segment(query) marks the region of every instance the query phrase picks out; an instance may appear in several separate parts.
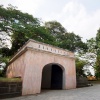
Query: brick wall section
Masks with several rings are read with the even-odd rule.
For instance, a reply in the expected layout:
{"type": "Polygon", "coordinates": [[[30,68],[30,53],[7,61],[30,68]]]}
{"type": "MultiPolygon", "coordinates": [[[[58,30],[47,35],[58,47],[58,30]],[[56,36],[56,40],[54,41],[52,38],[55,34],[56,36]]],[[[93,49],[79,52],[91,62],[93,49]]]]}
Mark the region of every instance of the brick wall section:
{"type": "Polygon", "coordinates": [[[22,94],[22,82],[0,82],[0,99],[12,97],[21,96],[22,94]]]}

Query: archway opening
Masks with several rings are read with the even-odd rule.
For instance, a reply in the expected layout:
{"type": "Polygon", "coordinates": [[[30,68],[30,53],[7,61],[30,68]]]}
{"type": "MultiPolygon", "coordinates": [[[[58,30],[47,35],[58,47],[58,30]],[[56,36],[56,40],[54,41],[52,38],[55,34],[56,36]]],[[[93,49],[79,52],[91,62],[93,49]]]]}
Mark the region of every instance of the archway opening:
{"type": "Polygon", "coordinates": [[[45,66],[44,67],[42,73],[41,87],[41,89],[62,89],[63,87],[63,71],[61,67],[57,64],[49,64],[45,66]]]}

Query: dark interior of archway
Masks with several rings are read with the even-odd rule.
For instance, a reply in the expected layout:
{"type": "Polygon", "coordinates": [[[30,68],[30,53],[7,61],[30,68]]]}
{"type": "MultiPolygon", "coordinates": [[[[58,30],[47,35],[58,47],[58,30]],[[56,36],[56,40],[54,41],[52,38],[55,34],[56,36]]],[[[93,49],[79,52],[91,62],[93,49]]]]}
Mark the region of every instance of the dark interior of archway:
{"type": "Polygon", "coordinates": [[[42,73],[42,80],[41,85],[41,89],[62,89],[63,73],[63,69],[62,71],[61,67],[59,67],[59,66],[54,64],[54,65],[49,66],[45,66],[42,73]]]}
{"type": "Polygon", "coordinates": [[[57,65],[52,65],[52,69],[51,73],[52,71],[51,76],[51,89],[62,89],[62,69],[57,65]]]}

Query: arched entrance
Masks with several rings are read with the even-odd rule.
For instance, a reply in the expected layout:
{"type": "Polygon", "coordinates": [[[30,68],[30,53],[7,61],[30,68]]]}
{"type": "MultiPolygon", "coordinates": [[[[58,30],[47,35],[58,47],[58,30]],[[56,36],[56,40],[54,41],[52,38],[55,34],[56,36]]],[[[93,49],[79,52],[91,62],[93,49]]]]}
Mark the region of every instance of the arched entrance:
{"type": "Polygon", "coordinates": [[[63,87],[63,70],[60,65],[56,64],[49,64],[45,66],[44,67],[42,71],[42,76],[41,85],[41,89],[62,89],[63,87]]]}

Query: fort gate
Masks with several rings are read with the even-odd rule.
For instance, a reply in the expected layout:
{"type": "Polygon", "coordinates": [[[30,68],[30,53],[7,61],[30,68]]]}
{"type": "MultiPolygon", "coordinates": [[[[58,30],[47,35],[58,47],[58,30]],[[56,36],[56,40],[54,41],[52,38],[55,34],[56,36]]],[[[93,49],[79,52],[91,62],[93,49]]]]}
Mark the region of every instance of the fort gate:
{"type": "Polygon", "coordinates": [[[21,77],[22,79],[23,84],[22,85],[22,95],[33,94],[40,93],[41,91],[41,89],[69,89],[76,88],[76,75],[75,60],[74,53],[70,52],[71,51],[66,50],[50,45],[44,43],[38,42],[34,40],[31,39],[27,42],[26,42],[24,46],[18,50],[18,51],[13,57],[10,61],[8,66],[6,74],[8,78],[15,77],[21,77]]]}

